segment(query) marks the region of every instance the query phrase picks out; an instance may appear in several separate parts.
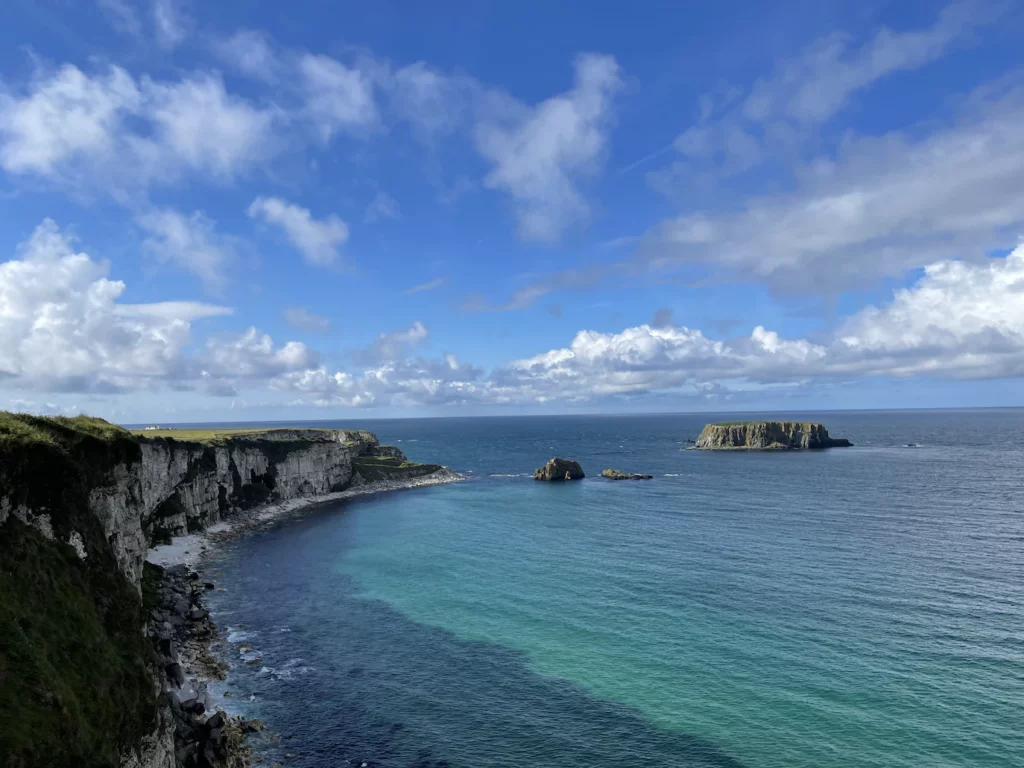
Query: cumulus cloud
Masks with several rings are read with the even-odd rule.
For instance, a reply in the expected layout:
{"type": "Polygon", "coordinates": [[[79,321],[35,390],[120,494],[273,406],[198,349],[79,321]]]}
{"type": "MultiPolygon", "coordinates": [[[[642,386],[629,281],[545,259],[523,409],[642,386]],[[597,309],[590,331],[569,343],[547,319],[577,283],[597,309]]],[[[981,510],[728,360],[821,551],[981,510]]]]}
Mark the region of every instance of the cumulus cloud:
{"type": "Polygon", "coordinates": [[[130,391],[195,390],[214,396],[232,395],[238,386],[266,387],[270,379],[319,366],[319,355],[296,340],[276,345],[270,336],[251,327],[241,333],[217,333],[196,344],[192,326],[195,321],[232,314],[228,307],[192,301],[172,301],[143,304],[124,303],[125,283],[109,279],[109,265],[74,249],[72,239],[60,231],[54,222],[46,219],[10,260],[0,263],[0,378],[6,389],[25,389],[43,392],[117,393],[130,391]]]}
{"type": "Polygon", "coordinates": [[[335,262],[339,256],[339,248],[348,240],[349,232],[347,224],[335,215],[330,215],[322,220],[315,219],[309,210],[275,197],[260,197],[255,199],[248,209],[249,218],[260,219],[281,228],[292,245],[302,253],[307,263],[319,266],[327,266],[335,262]]]}
{"type": "Polygon", "coordinates": [[[204,367],[204,373],[226,378],[267,378],[295,370],[304,370],[318,363],[317,354],[300,342],[290,341],[281,346],[276,346],[269,335],[250,327],[244,333],[213,336],[207,340],[205,354],[201,361],[204,367]]]}
{"type": "Polygon", "coordinates": [[[194,212],[188,216],[169,208],[151,210],[137,217],[137,224],[149,234],[143,242],[144,248],[162,263],[175,265],[199,277],[205,289],[214,294],[222,292],[226,282],[226,271],[236,258],[236,244],[235,239],[216,233],[214,221],[201,212],[194,212]]]}
{"type": "Polygon", "coordinates": [[[302,307],[289,307],[284,310],[284,316],[287,323],[291,326],[297,329],[312,333],[328,333],[331,329],[331,321],[326,317],[315,314],[302,307]]]}
{"type": "Polygon", "coordinates": [[[521,106],[505,114],[497,113],[485,116],[474,130],[478,150],[494,167],[485,179],[485,186],[507,192],[513,199],[521,236],[528,241],[556,242],[566,228],[589,217],[589,205],[577,188],[575,180],[597,172],[606,145],[613,96],[623,86],[620,71],[614,57],[589,54],[577,58],[575,87],[568,93],[551,98],[532,108],[521,106]]]}
{"type": "Polygon", "coordinates": [[[749,336],[716,341],[699,330],[684,327],[643,325],[612,334],[581,330],[569,346],[511,363],[492,374],[492,381],[532,399],[552,399],[564,392],[593,397],[668,390],[741,380],[761,385],[868,377],[1006,378],[1024,375],[1024,247],[1020,246],[1008,256],[977,264],[949,261],[932,264],[914,287],[899,290],[888,305],[866,308],[848,318],[831,340],[816,343],[803,339],[787,339],[758,325],[749,336]]]}
{"type": "Polygon", "coordinates": [[[227,93],[220,78],[209,74],[195,74],[170,83],[144,77],[139,80],[115,65],[103,73],[87,74],[70,64],[52,72],[40,71],[21,93],[0,93],[0,167],[14,175],[32,174],[85,191],[102,190],[123,198],[154,183],[174,183],[189,173],[223,182],[233,179],[276,152],[274,130],[282,115],[274,108],[260,108],[241,98],[227,93]]]}
{"type": "Polygon", "coordinates": [[[929,267],[915,286],[895,292],[890,302],[852,314],[830,337],[815,341],[788,337],[759,325],[746,335],[717,339],[701,330],[674,325],[664,312],[659,326],[644,324],[614,333],[580,330],[568,345],[509,362],[488,372],[446,354],[434,359],[418,353],[429,332],[420,322],[396,333],[384,334],[354,359],[363,366],[354,370],[331,370],[326,364],[302,365],[315,356],[301,344],[279,348],[253,331],[227,345],[233,355],[222,355],[221,370],[246,369],[240,355],[256,357],[255,369],[245,374],[260,377],[281,369],[270,381],[271,390],[296,395],[295,403],[349,407],[499,405],[602,401],[649,396],[714,398],[735,392],[853,381],[870,377],[1000,378],[1024,376],[1024,245],[1004,258],[994,258],[980,264],[945,260],[929,267]]]}
{"type": "Polygon", "coordinates": [[[110,391],[148,386],[152,383],[185,374],[185,353],[191,340],[191,322],[230,313],[229,308],[194,302],[166,302],[151,304],[123,304],[119,300],[126,288],[124,282],[108,279],[109,266],[73,249],[72,241],[47,219],[20,248],[16,258],[0,263],[0,376],[12,380],[16,385],[53,391],[110,391]]]}
{"type": "Polygon", "coordinates": [[[270,385],[279,391],[297,393],[305,398],[302,402],[323,406],[340,405],[352,407],[434,405],[457,405],[489,401],[489,386],[479,383],[483,370],[459,362],[453,354],[440,359],[413,358],[385,361],[356,375],[343,372],[330,373],[326,367],[286,374],[274,380],[270,385]]]}
{"type": "Polygon", "coordinates": [[[367,347],[355,353],[356,359],[365,362],[376,363],[381,361],[394,360],[404,355],[427,339],[429,332],[422,322],[416,321],[407,329],[388,333],[384,332],[380,333],[373,343],[367,347]]]}

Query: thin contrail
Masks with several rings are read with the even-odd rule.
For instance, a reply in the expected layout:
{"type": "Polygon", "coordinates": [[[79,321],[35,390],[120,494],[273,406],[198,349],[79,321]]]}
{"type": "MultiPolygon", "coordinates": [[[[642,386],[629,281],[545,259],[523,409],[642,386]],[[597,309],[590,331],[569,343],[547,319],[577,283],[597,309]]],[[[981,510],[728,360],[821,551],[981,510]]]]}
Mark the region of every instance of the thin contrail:
{"type": "Polygon", "coordinates": [[[674,148],[674,143],[671,143],[658,150],[636,161],[617,170],[616,173],[621,174],[631,171],[649,161],[668,152],[674,148]]]}

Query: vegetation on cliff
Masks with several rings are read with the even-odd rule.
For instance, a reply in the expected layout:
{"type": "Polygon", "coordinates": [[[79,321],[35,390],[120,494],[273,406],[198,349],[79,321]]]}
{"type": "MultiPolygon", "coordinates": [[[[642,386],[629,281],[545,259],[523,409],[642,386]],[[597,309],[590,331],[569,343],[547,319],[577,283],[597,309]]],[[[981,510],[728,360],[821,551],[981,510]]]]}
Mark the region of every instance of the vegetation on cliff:
{"type": "Polygon", "coordinates": [[[425,476],[441,470],[442,466],[434,464],[418,464],[405,459],[388,456],[361,456],[353,459],[353,467],[359,475],[369,482],[375,482],[391,480],[403,480],[425,476]]]}
{"type": "Polygon", "coordinates": [[[144,619],[138,593],[121,573],[98,520],[88,509],[88,488],[115,464],[140,460],[139,446],[127,431],[96,418],[47,418],[0,413],[0,488],[11,509],[24,508],[46,516],[46,525],[33,527],[12,514],[0,530],[0,763],[11,768],[38,766],[117,766],[122,747],[135,745],[151,727],[157,710],[147,666],[147,647],[140,631],[144,619]],[[80,538],[84,560],[68,542],[74,533],[80,538]]]}

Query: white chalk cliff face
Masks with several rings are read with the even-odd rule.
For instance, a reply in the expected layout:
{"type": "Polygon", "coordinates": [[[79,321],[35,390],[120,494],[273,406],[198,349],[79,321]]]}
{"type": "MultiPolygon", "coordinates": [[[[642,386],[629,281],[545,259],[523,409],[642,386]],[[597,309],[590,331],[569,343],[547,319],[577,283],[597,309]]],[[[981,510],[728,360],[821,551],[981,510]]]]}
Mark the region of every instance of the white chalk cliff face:
{"type": "Polygon", "coordinates": [[[165,439],[141,440],[142,461],[117,465],[109,476],[109,483],[91,489],[88,504],[101,523],[123,573],[138,588],[146,553],[152,544],[212,525],[237,510],[269,501],[322,495],[362,481],[353,468],[353,458],[363,455],[402,455],[396,448],[379,446],[376,437],[368,433],[331,430],[276,431],[233,437],[222,445],[208,445],[165,439]]]}

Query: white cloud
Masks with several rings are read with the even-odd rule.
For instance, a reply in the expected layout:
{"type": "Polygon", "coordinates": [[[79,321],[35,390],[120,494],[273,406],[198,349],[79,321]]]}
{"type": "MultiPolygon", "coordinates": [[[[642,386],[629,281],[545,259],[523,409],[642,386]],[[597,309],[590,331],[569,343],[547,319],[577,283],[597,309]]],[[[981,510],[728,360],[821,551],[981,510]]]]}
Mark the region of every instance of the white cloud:
{"type": "Polygon", "coordinates": [[[847,319],[830,341],[816,344],[804,339],[786,339],[758,325],[749,336],[726,341],[708,338],[701,331],[682,327],[633,327],[616,334],[580,331],[569,346],[510,363],[493,374],[490,381],[523,400],[548,400],[571,395],[590,399],[690,387],[696,391],[712,383],[728,388],[738,382],[759,385],[863,378],[921,376],[961,379],[1009,378],[1024,375],[1024,245],[1005,257],[978,264],[950,261],[932,264],[914,287],[898,291],[889,305],[864,309],[847,319]]]}
{"type": "Polygon", "coordinates": [[[96,0],[97,5],[116,29],[136,38],[141,37],[142,31],[141,21],[129,0],[96,0]]]}
{"type": "Polygon", "coordinates": [[[155,149],[162,154],[169,152],[176,162],[180,162],[197,171],[206,171],[219,179],[230,179],[272,152],[273,130],[276,112],[255,107],[243,99],[229,95],[219,77],[200,75],[169,85],[144,80],[150,104],[148,114],[158,138],[155,149]]]}
{"type": "Polygon", "coordinates": [[[67,65],[48,77],[36,77],[28,95],[22,98],[0,93],[0,165],[11,174],[34,173],[49,177],[58,176],[63,162],[91,156],[108,157],[115,153],[119,128],[125,115],[137,112],[142,105],[143,97],[136,83],[124,70],[113,66],[107,74],[90,78],[72,65],[67,65]]]}
{"type": "Polygon", "coordinates": [[[378,192],[374,198],[367,206],[364,216],[365,223],[373,223],[381,220],[398,218],[400,213],[397,201],[389,195],[383,192],[378,192]]]}
{"type": "Polygon", "coordinates": [[[369,407],[374,406],[455,405],[486,401],[488,387],[477,382],[482,374],[481,369],[460,363],[452,354],[438,360],[415,358],[385,361],[356,375],[343,372],[330,373],[325,366],[305,371],[286,374],[272,381],[271,387],[281,392],[295,392],[310,398],[302,401],[321,406],[369,407]]]}
{"type": "Polygon", "coordinates": [[[964,39],[977,27],[992,22],[994,6],[973,2],[955,2],[942,9],[932,27],[899,33],[884,27],[860,48],[852,48],[849,36],[837,33],[815,42],[797,58],[781,62],[773,76],[757,82],[742,105],[743,116],[750,120],[763,121],[781,117],[804,123],[818,123],[826,121],[843,109],[853,94],[896,72],[917,69],[945,55],[956,41],[964,39]]]}
{"type": "Polygon", "coordinates": [[[892,302],[882,307],[868,307],[856,313],[841,326],[836,334],[837,368],[892,375],[934,375],[958,378],[996,378],[1024,376],[1024,246],[1018,246],[1009,256],[975,264],[953,261],[939,262],[926,268],[924,277],[911,288],[897,291],[892,302]]]}
{"type": "Polygon", "coordinates": [[[296,370],[304,370],[318,363],[317,354],[300,342],[290,341],[278,348],[269,335],[260,333],[256,328],[251,327],[242,333],[211,337],[207,340],[205,352],[201,362],[204,366],[204,373],[218,377],[237,379],[255,378],[261,379],[284,374],[296,370]]]}
{"type": "Polygon", "coordinates": [[[495,166],[485,179],[486,186],[507,192],[513,199],[521,236],[528,241],[556,242],[567,228],[589,217],[589,205],[576,187],[577,180],[597,171],[606,145],[613,96],[622,86],[619,68],[613,57],[588,54],[577,58],[575,87],[565,94],[551,98],[532,108],[520,107],[507,114],[496,113],[484,116],[474,129],[478,151],[495,166]]]}
{"type": "Polygon", "coordinates": [[[215,230],[215,222],[201,212],[197,211],[188,216],[169,208],[151,210],[137,217],[137,224],[149,234],[143,243],[144,248],[162,263],[175,265],[198,276],[209,293],[221,293],[226,281],[226,271],[236,258],[236,244],[234,239],[218,234],[215,230]]]}
{"type": "Polygon", "coordinates": [[[766,158],[798,154],[799,146],[813,135],[813,130],[843,111],[855,95],[890,75],[923,67],[947,54],[954,45],[968,38],[974,30],[997,19],[1000,9],[996,3],[954,2],[943,9],[930,27],[900,32],[883,27],[861,45],[855,45],[851,36],[837,32],[815,41],[796,57],[780,59],[771,75],[758,79],[746,95],[736,88],[720,89],[702,98],[700,119],[675,140],[675,147],[688,161],[674,166],[675,175],[682,174],[683,183],[693,183],[692,174],[702,172],[704,161],[726,177],[760,164],[766,158]]]}
{"type": "Polygon", "coordinates": [[[378,122],[379,116],[374,97],[373,79],[366,73],[357,68],[351,68],[332,58],[322,55],[306,54],[300,57],[298,66],[306,100],[305,110],[307,117],[316,127],[321,139],[326,142],[341,131],[363,135],[378,122]]]}
{"type": "Polygon", "coordinates": [[[313,218],[309,210],[275,197],[260,197],[255,199],[248,209],[249,218],[259,219],[282,228],[290,242],[302,253],[307,263],[319,266],[327,266],[335,262],[339,255],[339,247],[347,241],[349,234],[348,225],[335,215],[331,215],[321,221],[313,218]]]}
{"type": "Polygon", "coordinates": [[[152,14],[158,42],[163,48],[170,49],[175,47],[182,43],[186,37],[189,20],[182,11],[177,0],[153,0],[152,14]]]}
{"type": "Polygon", "coordinates": [[[439,277],[424,283],[416,285],[403,291],[403,295],[413,295],[417,293],[431,291],[441,287],[447,283],[448,279],[447,277],[439,277]]]}
{"type": "Polygon", "coordinates": [[[139,305],[118,302],[126,288],[123,282],[108,279],[109,266],[73,249],[71,240],[47,219],[19,249],[18,257],[0,264],[0,378],[8,378],[16,385],[40,390],[101,391],[140,387],[186,374],[185,352],[191,340],[191,321],[231,313],[228,308],[193,302],[169,302],[139,305]]]}
{"type": "Polygon", "coordinates": [[[980,93],[959,123],[920,138],[894,133],[878,138],[851,138],[844,143],[835,160],[823,160],[806,169],[793,193],[751,199],[737,214],[689,213],[668,221],[641,246],[641,255],[658,269],[700,261],[712,269],[733,271],[743,277],[765,280],[782,288],[835,290],[882,275],[902,275],[906,270],[938,259],[961,256],[977,258],[986,250],[1010,243],[1024,225],[1024,131],[1024,86],[1002,94],[980,93]]]}
{"type": "Polygon", "coordinates": [[[358,360],[373,363],[398,359],[405,355],[408,351],[424,342],[430,333],[421,321],[415,321],[408,329],[389,333],[380,333],[374,343],[364,349],[358,351],[355,356],[358,360]]]}
{"type": "Polygon", "coordinates": [[[171,83],[144,78],[138,81],[120,67],[110,67],[106,73],[88,75],[71,64],[53,72],[39,72],[23,93],[0,92],[0,167],[12,174],[34,174],[79,190],[102,190],[132,202],[136,192],[154,183],[172,183],[189,174],[227,182],[277,151],[274,133],[282,114],[274,108],[261,109],[238,97],[227,94],[220,78],[207,74],[192,75],[171,83]]]}
{"type": "Polygon", "coordinates": [[[463,127],[469,118],[469,110],[472,102],[481,97],[483,91],[477,81],[467,76],[449,76],[432,69],[422,61],[399,69],[382,81],[389,93],[392,107],[399,117],[412,125],[420,138],[429,142],[463,127]]]}
{"type": "Polygon", "coordinates": [[[244,29],[238,31],[229,38],[216,44],[216,51],[220,57],[244,75],[259,80],[276,83],[281,62],[267,35],[260,31],[244,29]]]}
{"type": "Polygon", "coordinates": [[[291,326],[297,329],[312,333],[325,333],[331,330],[331,321],[326,317],[312,313],[308,310],[302,307],[289,307],[284,310],[284,316],[287,323],[291,326]]]}

